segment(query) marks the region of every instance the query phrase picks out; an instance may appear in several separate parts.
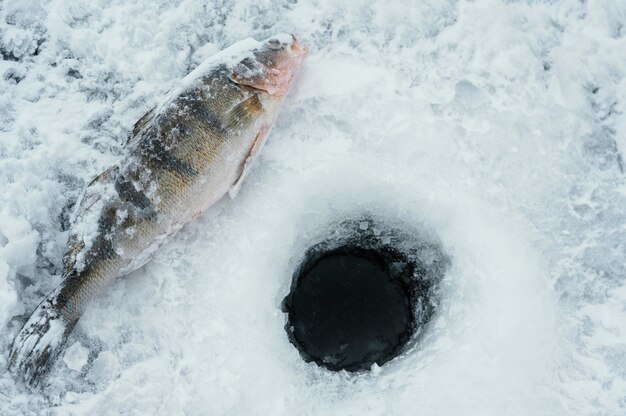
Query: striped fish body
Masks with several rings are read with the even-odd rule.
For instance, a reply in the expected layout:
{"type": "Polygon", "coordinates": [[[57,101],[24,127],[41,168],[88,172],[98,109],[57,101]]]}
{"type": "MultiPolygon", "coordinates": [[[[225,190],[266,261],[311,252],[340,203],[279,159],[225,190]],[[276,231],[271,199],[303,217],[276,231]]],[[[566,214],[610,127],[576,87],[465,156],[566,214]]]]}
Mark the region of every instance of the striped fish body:
{"type": "Polygon", "coordinates": [[[136,123],[127,145],[125,157],[101,174],[89,184],[78,204],[64,260],[65,275],[60,286],[42,301],[16,337],[9,362],[12,372],[30,386],[37,386],[43,381],[66,343],[74,327],[92,299],[98,295],[111,281],[140,267],[187,222],[198,216],[227,193],[236,194],[265,140],[293,76],[306,53],[291,35],[279,35],[262,42],[249,39],[234,45],[204,63],[182,80],[181,85],[170,92],[161,104],[150,111],[136,123]]]}

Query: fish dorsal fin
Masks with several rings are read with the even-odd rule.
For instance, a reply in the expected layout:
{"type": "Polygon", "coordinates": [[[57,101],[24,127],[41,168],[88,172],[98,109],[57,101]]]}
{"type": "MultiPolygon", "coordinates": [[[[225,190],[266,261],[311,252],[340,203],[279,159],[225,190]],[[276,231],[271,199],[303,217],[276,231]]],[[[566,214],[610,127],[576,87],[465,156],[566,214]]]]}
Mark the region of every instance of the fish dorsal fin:
{"type": "Polygon", "coordinates": [[[155,118],[155,111],[156,107],[154,107],[143,115],[134,125],[131,133],[129,136],[127,141],[125,145],[127,147],[133,142],[134,142],[136,138],[141,136],[141,134],[155,118]]]}
{"type": "Polygon", "coordinates": [[[91,187],[93,185],[100,183],[104,183],[108,181],[112,181],[110,180],[115,177],[119,171],[119,166],[117,165],[112,165],[93,179],[88,183],[87,187],[91,187]]]}
{"type": "Polygon", "coordinates": [[[253,94],[248,98],[235,106],[228,112],[225,115],[223,124],[225,129],[229,130],[238,129],[242,130],[250,126],[259,116],[263,108],[257,94],[253,94]]]}

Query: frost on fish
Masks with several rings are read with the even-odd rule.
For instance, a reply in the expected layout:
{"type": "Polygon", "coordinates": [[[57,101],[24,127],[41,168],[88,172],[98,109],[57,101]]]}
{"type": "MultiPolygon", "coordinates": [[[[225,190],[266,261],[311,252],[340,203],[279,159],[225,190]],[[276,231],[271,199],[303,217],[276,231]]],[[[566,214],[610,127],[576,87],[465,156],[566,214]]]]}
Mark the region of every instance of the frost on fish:
{"type": "Polygon", "coordinates": [[[9,365],[12,372],[30,386],[40,385],[67,342],[69,336],[91,300],[116,277],[129,273],[145,264],[184,224],[197,216],[229,192],[234,196],[261,149],[295,72],[307,53],[291,35],[279,35],[261,42],[249,39],[234,45],[209,59],[181,81],[180,86],[170,91],[161,104],[149,111],[136,123],[126,146],[126,155],[90,183],[78,203],[63,261],[64,275],[60,286],[46,297],[31,316],[15,339],[9,365]]]}

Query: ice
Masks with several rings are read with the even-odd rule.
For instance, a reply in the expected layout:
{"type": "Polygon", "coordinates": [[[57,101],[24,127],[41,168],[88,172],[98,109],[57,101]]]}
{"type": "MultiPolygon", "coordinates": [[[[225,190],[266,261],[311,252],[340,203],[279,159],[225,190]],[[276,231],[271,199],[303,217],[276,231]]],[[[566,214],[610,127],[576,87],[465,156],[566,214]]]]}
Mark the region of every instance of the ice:
{"type": "Polygon", "coordinates": [[[622,153],[626,144],[626,46],[625,39],[626,3],[620,0],[531,2],[371,1],[334,2],[161,0],[157,1],[85,0],[71,1],[5,0],[0,7],[0,360],[5,367],[13,336],[44,295],[58,285],[70,213],[85,184],[120,157],[131,125],[209,56],[244,38],[264,39],[278,33],[294,33],[309,50],[308,59],[285,103],[267,144],[236,199],[222,201],[180,232],[146,267],[116,282],[87,312],[70,340],[79,356],[58,363],[44,395],[25,391],[0,369],[0,415],[31,414],[280,414],[626,415],[626,319],[626,234],[626,188],[622,153]],[[280,303],[289,290],[291,276],[306,248],[333,233],[336,222],[366,212],[392,225],[431,234],[451,258],[451,266],[441,284],[438,311],[419,342],[402,357],[360,376],[329,372],[303,362],[285,334],[280,303]]]}
{"type": "Polygon", "coordinates": [[[10,316],[10,311],[17,301],[15,292],[12,287],[8,281],[9,271],[10,269],[8,264],[4,260],[0,260],[0,305],[2,305],[0,311],[0,322],[6,323],[10,316]]]}

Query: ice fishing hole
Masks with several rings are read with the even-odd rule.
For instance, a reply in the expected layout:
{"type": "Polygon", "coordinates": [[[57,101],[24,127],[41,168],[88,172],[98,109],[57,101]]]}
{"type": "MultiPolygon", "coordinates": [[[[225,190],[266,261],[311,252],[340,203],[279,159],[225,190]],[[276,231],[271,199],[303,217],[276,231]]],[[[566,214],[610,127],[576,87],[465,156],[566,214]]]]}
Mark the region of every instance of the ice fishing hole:
{"type": "Polygon", "coordinates": [[[415,345],[435,310],[437,302],[436,285],[445,271],[448,261],[437,244],[391,227],[383,227],[372,219],[359,219],[344,222],[327,238],[308,249],[293,275],[290,293],[284,299],[282,307],[287,316],[286,330],[290,341],[298,350],[303,359],[333,371],[345,370],[351,372],[371,369],[373,364],[381,366],[410,349],[415,345]]]}

